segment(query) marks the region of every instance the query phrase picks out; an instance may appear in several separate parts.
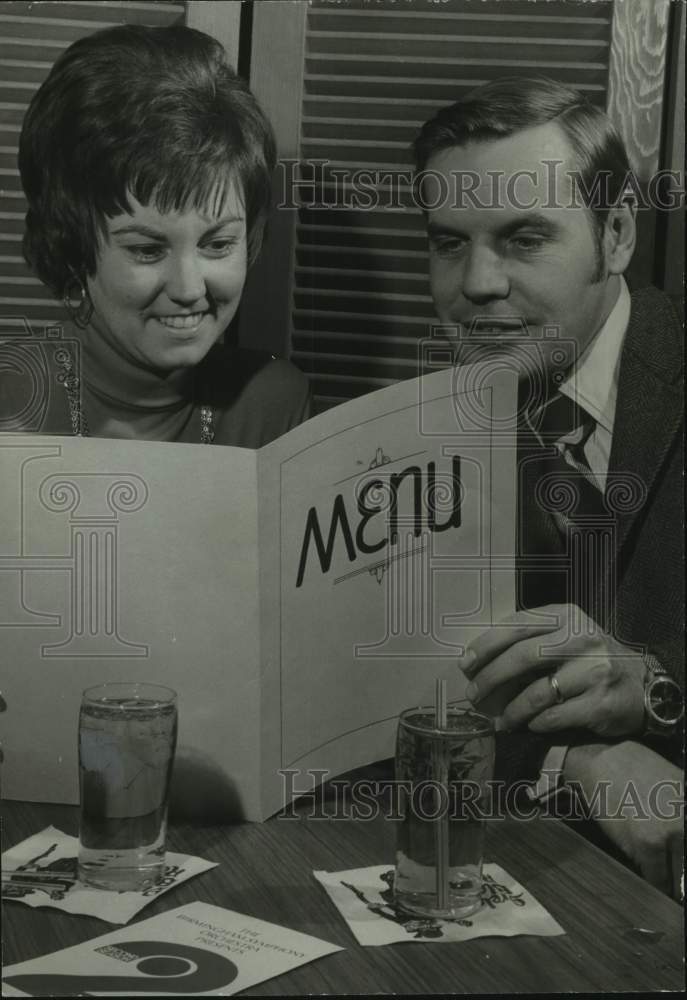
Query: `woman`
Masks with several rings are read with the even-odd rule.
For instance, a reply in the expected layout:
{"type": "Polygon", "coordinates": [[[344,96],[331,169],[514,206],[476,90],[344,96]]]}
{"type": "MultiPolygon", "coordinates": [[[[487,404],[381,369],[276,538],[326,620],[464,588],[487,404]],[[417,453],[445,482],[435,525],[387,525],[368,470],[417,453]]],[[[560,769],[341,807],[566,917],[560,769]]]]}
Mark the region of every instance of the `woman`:
{"type": "Polygon", "coordinates": [[[248,267],[259,251],[269,205],[275,147],[271,128],[253,96],[227,64],[220,43],[191,28],[122,26],[100,32],[75,42],[58,60],[28,108],[20,140],[19,167],[28,205],[23,253],[38,276],[63,301],[72,320],[60,341],[46,341],[46,381],[39,428],[43,432],[259,447],[307,418],[308,379],[288,362],[225,346],[221,340],[238,308],[248,267]]]}

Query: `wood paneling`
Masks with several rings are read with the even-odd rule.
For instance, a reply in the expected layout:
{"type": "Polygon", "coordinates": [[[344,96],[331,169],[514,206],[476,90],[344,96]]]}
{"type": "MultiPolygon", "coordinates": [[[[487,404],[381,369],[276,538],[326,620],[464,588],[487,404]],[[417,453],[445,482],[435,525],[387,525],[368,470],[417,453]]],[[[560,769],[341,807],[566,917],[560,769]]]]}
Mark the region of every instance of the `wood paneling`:
{"type": "MultiPolygon", "coordinates": [[[[607,111],[624,140],[632,167],[644,191],[649,180],[659,169],[662,132],[664,91],[670,0],[625,0],[615,3],[610,61],[607,111]]],[[[656,212],[652,207],[638,211],[637,228],[637,247],[627,275],[631,287],[641,287],[655,281],[656,235],[656,212]]]]}
{"type": "Polygon", "coordinates": [[[684,271],[685,237],[684,195],[685,185],[685,39],[687,28],[687,4],[675,3],[671,7],[670,46],[668,68],[668,84],[666,90],[666,131],[663,157],[660,164],[664,169],[674,171],[681,179],[682,201],[658,219],[657,242],[658,267],[655,280],[674,300],[679,309],[684,310],[684,271]]]}
{"type": "Polygon", "coordinates": [[[625,0],[614,5],[614,12],[608,90],[607,111],[624,139],[633,166],[642,180],[647,180],[658,168],[660,151],[668,19],[671,0],[625,0]]]}

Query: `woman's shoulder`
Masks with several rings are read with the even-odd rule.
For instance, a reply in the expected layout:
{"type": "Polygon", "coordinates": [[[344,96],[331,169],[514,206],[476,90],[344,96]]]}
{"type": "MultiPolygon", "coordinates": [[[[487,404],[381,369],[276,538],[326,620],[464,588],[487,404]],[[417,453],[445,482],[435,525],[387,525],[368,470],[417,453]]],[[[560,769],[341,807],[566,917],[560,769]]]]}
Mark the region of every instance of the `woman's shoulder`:
{"type": "Polygon", "coordinates": [[[267,389],[278,392],[284,396],[298,398],[309,394],[310,390],[309,380],[305,374],[288,359],[279,357],[263,351],[241,350],[239,354],[238,367],[243,369],[254,389],[267,389]]]}
{"type": "Polygon", "coordinates": [[[266,351],[227,347],[223,345],[214,345],[203,363],[202,380],[212,393],[212,402],[219,405],[243,393],[260,394],[264,392],[278,392],[281,397],[299,398],[309,394],[310,388],[308,377],[291,362],[284,358],[279,358],[266,351]]]}
{"type": "Polygon", "coordinates": [[[207,396],[207,403],[215,408],[220,442],[249,447],[260,447],[298,425],[310,416],[310,384],[307,376],[288,360],[276,357],[267,352],[216,345],[208,355],[203,366],[203,381],[207,396]]]}

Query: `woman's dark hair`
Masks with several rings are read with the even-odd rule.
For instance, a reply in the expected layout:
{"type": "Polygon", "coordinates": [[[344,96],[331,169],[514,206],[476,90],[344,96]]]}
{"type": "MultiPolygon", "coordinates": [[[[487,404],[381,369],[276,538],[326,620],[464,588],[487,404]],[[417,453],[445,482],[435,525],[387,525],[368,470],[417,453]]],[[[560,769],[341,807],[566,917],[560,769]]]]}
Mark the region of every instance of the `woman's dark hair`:
{"type": "Polygon", "coordinates": [[[219,205],[231,180],[236,181],[246,214],[248,257],[252,262],[260,247],[271,198],[271,176],[277,159],[272,128],[247,86],[228,65],[222,45],[203,33],[184,26],[163,27],[119,26],[79,39],[63,53],[34,97],[25,117],[19,145],[19,169],[28,204],[23,255],[40,278],[61,298],[75,274],[95,274],[98,240],[106,231],[106,217],[130,211],[129,194],[162,212],[219,205]]]}
{"type": "Polygon", "coordinates": [[[545,77],[509,77],[496,80],[472,90],[457,102],[441,110],[423,126],[414,143],[415,162],[419,172],[424,171],[430,158],[442,150],[476,141],[492,140],[508,137],[519,131],[555,121],[568,139],[579,173],[577,187],[582,201],[593,213],[597,238],[601,235],[609,208],[621,200],[631,170],[623,142],[604,110],[594,105],[580,91],[545,77]]]}

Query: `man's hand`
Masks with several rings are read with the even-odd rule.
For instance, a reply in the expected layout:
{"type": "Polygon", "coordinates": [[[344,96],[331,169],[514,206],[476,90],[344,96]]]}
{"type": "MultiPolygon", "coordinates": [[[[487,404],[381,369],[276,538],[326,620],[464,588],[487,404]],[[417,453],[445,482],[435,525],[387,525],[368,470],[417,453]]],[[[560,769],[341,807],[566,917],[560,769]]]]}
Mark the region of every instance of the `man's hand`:
{"type": "Polygon", "coordinates": [[[572,747],[568,752],[564,766],[565,780],[577,782],[595,820],[614,844],[634,863],[649,882],[677,900],[682,898],[684,835],[683,816],[684,792],[683,775],[680,769],[645,746],[627,741],[617,744],[572,747]]]}
{"type": "Polygon", "coordinates": [[[619,737],[641,733],[644,723],[644,687],[645,665],[641,655],[603,631],[580,609],[572,605],[551,605],[531,611],[519,612],[480,635],[468,648],[463,669],[470,682],[466,694],[471,701],[492,715],[500,700],[501,729],[514,729],[526,725],[534,732],[552,732],[572,728],[582,728],[602,737],[619,737]],[[535,615],[542,616],[538,624],[535,615]]]}

